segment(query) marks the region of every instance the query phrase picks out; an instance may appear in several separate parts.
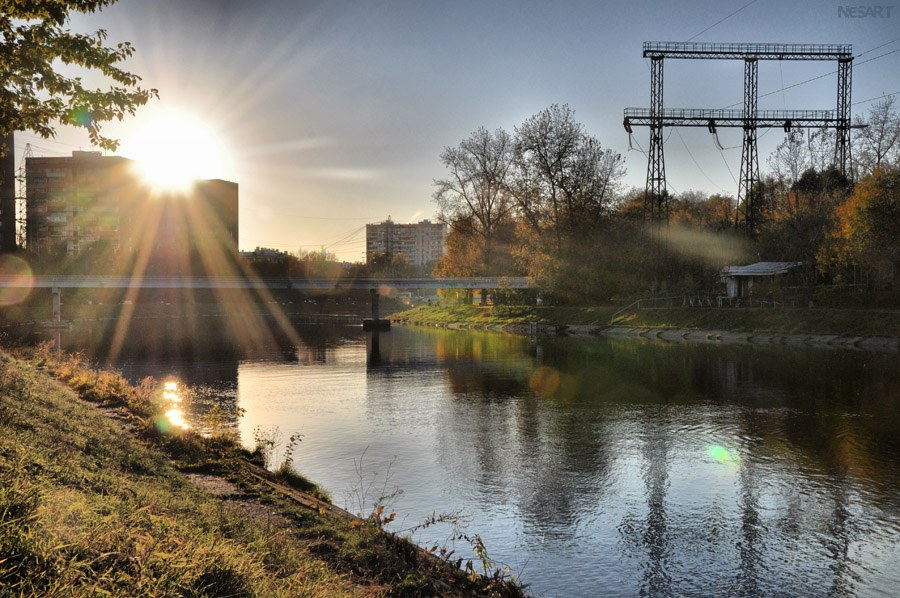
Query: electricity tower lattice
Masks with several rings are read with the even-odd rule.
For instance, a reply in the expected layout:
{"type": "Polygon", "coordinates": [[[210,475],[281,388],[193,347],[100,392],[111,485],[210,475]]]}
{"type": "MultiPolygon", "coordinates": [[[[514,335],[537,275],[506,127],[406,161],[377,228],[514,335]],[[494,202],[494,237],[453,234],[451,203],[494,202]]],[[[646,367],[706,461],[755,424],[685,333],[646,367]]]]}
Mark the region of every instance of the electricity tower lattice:
{"type": "Polygon", "coordinates": [[[757,225],[759,170],[757,144],[757,129],[782,127],[788,133],[794,128],[813,128],[834,127],[836,131],[834,163],[841,173],[849,176],[851,165],[850,151],[852,47],[847,45],[655,42],[643,42],[643,56],[650,59],[651,84],[650,108],[626,108],[624,112],[624,127],[630,135],[634,126],[650,127],[650,141],[644,205],[644,214],[652,221],[668,220],[668,196],[666,185],[662,130],[666,127],[705,127],[714,135],[718,127],[743,128],[743,144],[735,223],[752,235],[757,225]],[[728,59],[744,61],[744,97],[742,110],[712,109],[665,109],[663,99],[663,63],[665,58],[690,59],[728,59]],[[801,110],[758,111],[758,64],[760,60],[838,61],[837,107],[835,111],[801,110]]]}

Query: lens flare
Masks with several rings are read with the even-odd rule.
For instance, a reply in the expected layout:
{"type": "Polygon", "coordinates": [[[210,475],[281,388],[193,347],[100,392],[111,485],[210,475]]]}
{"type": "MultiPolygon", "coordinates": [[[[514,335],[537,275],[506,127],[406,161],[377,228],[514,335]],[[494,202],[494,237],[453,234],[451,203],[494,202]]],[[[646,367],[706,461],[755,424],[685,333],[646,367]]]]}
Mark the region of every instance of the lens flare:
{"type": "Polygon", "coordinates": [[[34,283],[34,277],[30,267],[27,262],[16,256],[7,254],[0,256],[0,278],[5,284],[0,289],[0,306],[9,306],[19,303],[29,295],[34,283]]]}
{"type": "Polygon", "coordinates": [[[729,451],[725,448],[719,445],[710,445],[708,448],[708,452],[712,458],[720,462],[726,462],[731,460],[731,456],[729,451]]]}
{"type": "Polygon", "coordinates": [[[530,384],[531,389],[538,395],[546,398],[554,395],[560,387],[560,374],[553,368],[544,366],[535,370],[531,377],[530,384]]]}
{"type": "Polygon", "coordinates": [[[741,461],[739,453],[736,451],[729,451],[726,447],[719,445],[708,445],[707,450],[710,457],[714,460],[722,464],[730,466],[736,470],[740,467],[741,461]]]}

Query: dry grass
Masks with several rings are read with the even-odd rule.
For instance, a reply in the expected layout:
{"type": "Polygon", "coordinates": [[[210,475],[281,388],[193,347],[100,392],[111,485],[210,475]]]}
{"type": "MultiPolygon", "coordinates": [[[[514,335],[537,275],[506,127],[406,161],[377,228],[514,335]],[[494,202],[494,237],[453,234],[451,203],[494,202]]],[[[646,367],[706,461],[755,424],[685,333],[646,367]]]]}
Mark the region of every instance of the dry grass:
{"type": "MultiPolygon", "coordinates": [[[[46,345],[29,352],[30,363],[0,352],[0,596],[348,596],[523,595],[509,580],[467,575],[433,559],[406,541],[382,532],[374,525],[334,516],[325,509],[313,510],[287,498],[264,481],[246,474],[251,456],[226,435],[204,438],[189,432],[162,433],[154,424],[158,389],[150,379],[133,388],[116,372],[90,370],[77,356],[55,359],[46,345]],[[277,511],[292,526],[275,525],[192,486],[178,469],[227,476],[245,495],[277,511]],[[120,410],[124,416],[114,420],[83,399],[120,410]]],[[[303,477],[282,475],[277,479],[284,484],[310,485],[303,477]]]]}

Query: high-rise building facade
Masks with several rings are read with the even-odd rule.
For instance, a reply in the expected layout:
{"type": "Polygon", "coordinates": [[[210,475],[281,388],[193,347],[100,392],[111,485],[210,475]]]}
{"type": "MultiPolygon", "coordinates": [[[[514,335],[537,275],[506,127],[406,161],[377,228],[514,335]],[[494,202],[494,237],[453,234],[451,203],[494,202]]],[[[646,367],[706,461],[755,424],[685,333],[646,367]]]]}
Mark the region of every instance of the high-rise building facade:
{"type": "Polygon", "coordinates": [[[14,251],[17,247],[16,230],[16,191],[14,145],[13,133],[9,133],[0,137],[0,188],[0,252],[14,251]]]}
{"type": "Polygon", "coordinates": [[[173,265],[160,269],[165,273],[185,272],[190,256],[209,264],[220,256],[236,257],[238,248],[238,184],[221,180],[196,181],[187,192],[155,193],[144,183],[132,160],[113,156],[103,156],[98,152],[73,152],[71,157],[26,158],[26,246],[30,252],[40,257],[80,254],[89,249],[99,247],[123,256],[139,254],[156,265],[167,260],[173,265]]]}
{"type": "Polygon", "coordinates": [[[26,245],[29,251],[38,256],[48,256],[52,253],[74,255],[97,243],[108,243],[116,252],[121,249],[120,228],[122,216],[140,201],[140,196],[147,194],[140,184],[132,161],[121,157],[104,157],[98,152],[74,151],[71,157],[34,157],[26,159],[26,245]]]}
{"type": "Polygon", "coordinates": [[[419,268],[423,268],[432,264],[443,256],[446,251],[445,245],[446,225],[441,223],[432,223],[427,220],[413,224],[397,224],[389,218],[384,222],[366,225],[366,251],[367,261],[371,261],[374,254],[385,254],[391,256],[403,254],[410,263],[419,268]]]}

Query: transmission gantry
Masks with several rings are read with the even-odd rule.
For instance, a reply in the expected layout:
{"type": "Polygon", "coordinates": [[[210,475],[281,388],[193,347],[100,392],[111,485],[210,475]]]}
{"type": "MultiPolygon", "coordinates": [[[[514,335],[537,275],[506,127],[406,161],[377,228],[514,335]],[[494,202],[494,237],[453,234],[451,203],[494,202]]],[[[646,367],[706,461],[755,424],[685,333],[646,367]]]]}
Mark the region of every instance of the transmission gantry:
{"type": "Polygon", "coordinates": [[[668,198],[665,175],[663,129],[667,127],[706,127],[714,135],[718,127],[734,127],[743,129],[742,155],[735,223],[752,235],[756,229],[759,209],[759,171],[756,129],[781,127],[788,133],[794,128],[812,128],[835,127],[836,133],[834,163],[841,173],[849,176],[851,168],[851,153],[850,149],[852,49],[851,45],[817,44],[643,42],[643,57],[650,59],[650,108],[625,108],[624,127],[630,135],[634,126],[650,127],[650,141],[644,205],[644,214],[653,222],[668,221],[668,198]],[[744,61],[744,97],[742,110],[712,109],[665,109],[663,99],[663,64],[665,58],[686,59],[727,59],[744,61]],[[758,111],[758,64],[760,60],[838,61],[837,111],[796,110],[758,111]]]}

